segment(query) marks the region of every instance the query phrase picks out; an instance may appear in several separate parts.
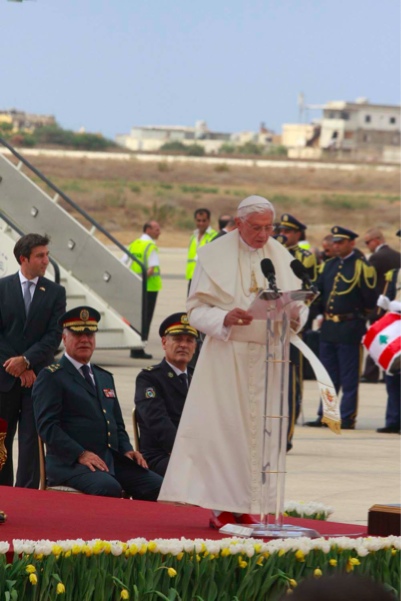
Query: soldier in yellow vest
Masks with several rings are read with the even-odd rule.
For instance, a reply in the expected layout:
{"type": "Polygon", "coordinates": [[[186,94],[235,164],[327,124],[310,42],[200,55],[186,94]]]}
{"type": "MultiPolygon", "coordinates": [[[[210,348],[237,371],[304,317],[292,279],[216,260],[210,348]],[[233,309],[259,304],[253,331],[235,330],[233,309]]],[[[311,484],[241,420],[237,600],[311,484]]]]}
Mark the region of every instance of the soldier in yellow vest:
{"type": "Polygon", "coordinates": [[[191,237],[188,250],[186,272],[186,278],[188,281],[188,293],[193,275],[196,266],[198,249],[212,240],[217,235],[217,231],[210,226],[210,222],[211,214],[209,210],[205,208],[199,208],[194,212],[194,217],[197,229],[193,233],[191,237]]]}
{"type": "MultiPolygon", "coordinates": [[[[157,222],[152,220],[146,223],[143,227],[143,233],[141,237],[135,240],[129,245],[128,250],[134,256],[145,265],[147,272],[147,320],[146,331],[144,335],[145,340],[148,337],[156,303],[158,293],[162,286],[162,282],[160,274],[160,268],[158,250],[156,242],[160,235],[161,231],[160,226],[157,222]]],[[[138,350],[131,350],[131,357],[136,358],[151,359],[152,355],[144,351],[143,348],[138,350]]],[[[129,268],[136,273],[141,274],[142,272],[140,267],[136,262],[132,262],[129,268]]],[[[122,262],[129,263],[129,257],[125,256],[122,262]]]]}

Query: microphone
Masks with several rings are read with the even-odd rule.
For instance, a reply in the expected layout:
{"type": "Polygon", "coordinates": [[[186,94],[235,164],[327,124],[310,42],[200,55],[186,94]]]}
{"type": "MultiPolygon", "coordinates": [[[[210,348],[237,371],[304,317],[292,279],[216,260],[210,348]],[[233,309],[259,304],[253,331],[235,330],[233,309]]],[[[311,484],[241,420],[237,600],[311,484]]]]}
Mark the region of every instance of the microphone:
{"type": "Polygon", "coordinates": [[[310,290],[316,293],[316,288],[312,283],[306,269],[298,259],[294,259],[290,264],[290,265],[296,277],[302,280],[302,290],[310,290]]]}
{"type": "Polygon", "coordinates": [[[268,280],[269,286],[274,292],[279,293],[279,291],[277,287],[275,273],[275,269],[273,264],[271,260],[267,258],[263,258],[260,264],[262,272],[266,279],[268,280]]]}

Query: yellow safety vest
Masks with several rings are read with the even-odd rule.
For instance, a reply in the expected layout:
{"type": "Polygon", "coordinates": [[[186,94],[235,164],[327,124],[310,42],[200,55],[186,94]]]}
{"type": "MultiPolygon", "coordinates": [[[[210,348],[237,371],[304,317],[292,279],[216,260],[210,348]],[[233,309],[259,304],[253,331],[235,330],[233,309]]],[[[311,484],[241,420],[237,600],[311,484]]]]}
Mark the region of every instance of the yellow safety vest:
{"type": "MultiPolygon", "coordinates": [[[[153,250],[158,251],[158,249],[155,243],[148,240],[137,239],[130,244],[128,248],[128,251],[144,264],[146,271],[148,268],[148,260],[153,250]]],[[[147,277],[147,291],[153,291],[153,292],[161,290],[162,286],[162,282],[160,274],[160,267],[154,266],[155,272],[151,275],[147,277]]],[[[136,273],[142,274],[142,271],[140,267],[136,262],[132,262],[130,269],[136,273]]]]}
{"type": "Polygon", "coordinates": [[[192,280],[197,260],[197,253],[198,249],[209,242],[217,235],[217,231],[209,227],[202,237],[198,244],[198,233],[196,232],[192,235],[190,241],[188,250],[186,270],[186,280],[192,280]]]}

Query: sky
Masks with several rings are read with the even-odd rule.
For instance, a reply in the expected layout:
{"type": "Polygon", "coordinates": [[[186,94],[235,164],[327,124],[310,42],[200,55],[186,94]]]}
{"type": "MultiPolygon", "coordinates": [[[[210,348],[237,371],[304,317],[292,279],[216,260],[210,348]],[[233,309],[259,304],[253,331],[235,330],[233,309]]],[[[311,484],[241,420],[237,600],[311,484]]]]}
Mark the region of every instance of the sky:
{"type": "MultiPolygon", "coordinates": [[[[0,110],[16,109],[28,112],[54,115],[61,127],[74,130],[84,127],[88,132],[99,132],[112,140],[116,134],[128,133],[133,126],[158,125],[194,125],[197,120],[205,120],[210,130],[222,132],[257,131],[261,122],[279,134],[283,123],[299,123],[298,94],[303,92],[306,104],[320,105],[332,100],[354,101],[357,97],[367,97],[371,103],[400,104],[400,0],[166,0],[25,0],[21,3],[0,0],[0,110]]],[[[320,116],[320,111],[304,112],[304,121],[320,116]]]]}

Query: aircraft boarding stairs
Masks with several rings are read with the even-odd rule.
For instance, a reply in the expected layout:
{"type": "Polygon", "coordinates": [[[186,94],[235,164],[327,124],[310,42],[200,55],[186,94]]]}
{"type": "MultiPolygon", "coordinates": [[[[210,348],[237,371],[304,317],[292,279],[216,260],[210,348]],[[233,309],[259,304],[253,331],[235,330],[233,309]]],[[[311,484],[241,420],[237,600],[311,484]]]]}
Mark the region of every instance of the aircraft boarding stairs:
{"type": "Polygon", "coordinates": [[[112,236],[8,144],[0,138],[0,143],[8,149],[17,160],[16,164],[0,153],[0,277],[14,273],[19,269],[13,254],[14,244],[21,235],[32,232],[49,235],[51,239],[49,248],[52,261],[46,274],[49,279],[58,279],[66,289],[67,301],[67,310],[79,305],[90,305],[96,308],[102,315],[97,336],[97,349],[143,349],[147,337],[146,326],[146,272],[143,266],[112,236]],[[119,255],[127,254],[141,266],[142,276],[136,274],[125,265],[97,237],[99,233],[118,249],[119,255]],[[59,204],[61,198],[71,209],[79,213],[86,226],[82,225],[59,204]],[[33,181],[32,177],[39,178],[46,187],[46,191],[33,181]],[[29,170],[30,177],[22,171],[23,166],[29,170]],[[50,196],[49,189],[55,192],[54,196],[50,196]]]}

